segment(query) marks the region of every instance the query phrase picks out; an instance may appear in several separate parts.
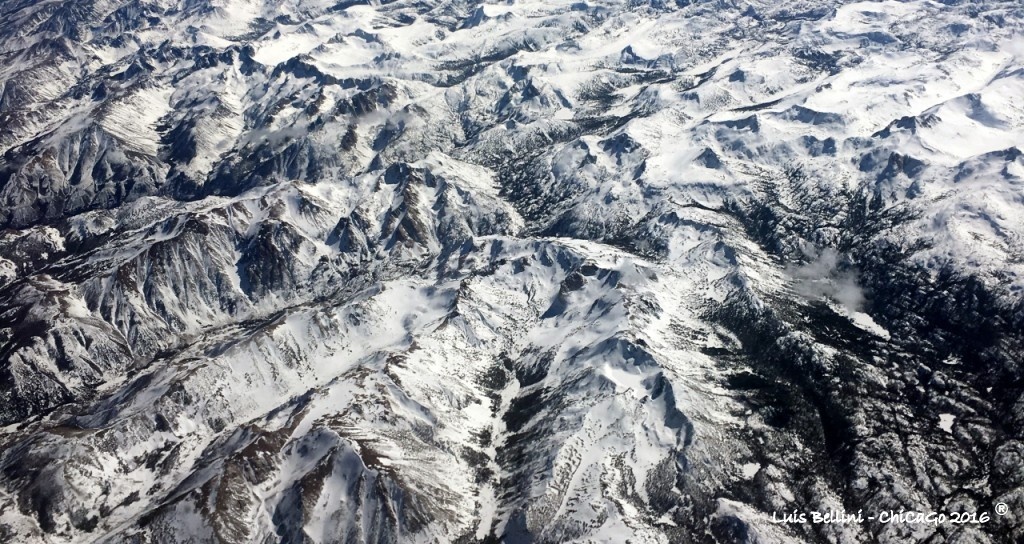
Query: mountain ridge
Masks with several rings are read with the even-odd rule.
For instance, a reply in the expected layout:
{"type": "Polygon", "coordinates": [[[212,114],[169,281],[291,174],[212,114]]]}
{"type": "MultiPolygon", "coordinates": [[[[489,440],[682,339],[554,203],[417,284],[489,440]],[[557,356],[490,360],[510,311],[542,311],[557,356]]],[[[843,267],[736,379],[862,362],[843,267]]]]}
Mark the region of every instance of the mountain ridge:
{"type": "Polygon", "coordinates": [[[495,542],[1000,542],[1021,538],[1024,476],[1019,468],[1024,420],[1021,184],[1024,177],[1024,10],[1016,1],[949,2],[423,2],[97,1],[82,3],[4,1],[0,13],[0,313],[0,537],[29,542],[495,542]],[[980,525],[772,524],[770,515],[798,510],[991,511],[1000,502],[1011,512],[980,525]]]}

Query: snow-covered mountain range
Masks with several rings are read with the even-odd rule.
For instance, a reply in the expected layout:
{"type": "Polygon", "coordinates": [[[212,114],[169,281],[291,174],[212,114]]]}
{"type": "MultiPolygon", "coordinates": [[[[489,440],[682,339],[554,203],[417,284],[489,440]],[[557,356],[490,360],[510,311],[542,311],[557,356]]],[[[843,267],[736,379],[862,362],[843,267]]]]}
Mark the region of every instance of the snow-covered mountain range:
{"type": "Polygon", "coordinates": [[[1,0],[0,25],[0,542],[270,542],[999,543],[1024,541],[1024,5],[1018,0],[674,0],[520,0],[491,4],[465,0],[1,0]],[[771,515],[814,510],[990,513],[986,523],[773,523],[771,515]]]}

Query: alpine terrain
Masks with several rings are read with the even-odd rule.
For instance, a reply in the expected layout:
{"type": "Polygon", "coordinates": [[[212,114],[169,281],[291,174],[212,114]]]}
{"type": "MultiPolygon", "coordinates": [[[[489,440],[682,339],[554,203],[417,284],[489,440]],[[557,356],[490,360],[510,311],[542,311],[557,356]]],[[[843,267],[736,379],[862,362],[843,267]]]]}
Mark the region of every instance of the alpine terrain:
{"type": "Polygon", "coordinates": [[[994,544],[1024,542],[1024,2],[1009,0],[508,0],[0,0],[0,543],[865,543],[994,544]],[[862,519],[814,523],[812,511],[862,519]]]}

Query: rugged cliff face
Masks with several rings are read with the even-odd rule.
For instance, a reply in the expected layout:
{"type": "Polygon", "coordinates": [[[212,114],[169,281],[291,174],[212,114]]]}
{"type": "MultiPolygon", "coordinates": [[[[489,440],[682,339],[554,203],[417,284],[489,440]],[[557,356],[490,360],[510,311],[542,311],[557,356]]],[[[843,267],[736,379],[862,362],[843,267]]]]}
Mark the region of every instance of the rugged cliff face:
{"type": "Polygon", "coordinates": [[[1019,0],[846,2],[826,0],[562,2],[164,0],[2,1],[0,5],[0,426],[0,540],[23,542],[770,542],[998,543],[1024,540],[1024,15],[1019,0]],[[772,512],[988,511],[991,521],[978,524],[777,524],[772,512]]]}

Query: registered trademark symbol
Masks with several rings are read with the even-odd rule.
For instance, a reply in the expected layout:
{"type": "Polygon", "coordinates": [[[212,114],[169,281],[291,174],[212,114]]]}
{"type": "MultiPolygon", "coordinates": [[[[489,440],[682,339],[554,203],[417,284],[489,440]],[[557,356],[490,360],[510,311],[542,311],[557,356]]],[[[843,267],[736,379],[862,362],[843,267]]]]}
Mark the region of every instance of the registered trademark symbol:
{"type": "Polygon", "coordinates": [[[1003,516],[1007,514],[1009,510],[1008,505],[1005,503],[1000,502],[995,505],[995,511],[997,515],[1003,516]]]}

